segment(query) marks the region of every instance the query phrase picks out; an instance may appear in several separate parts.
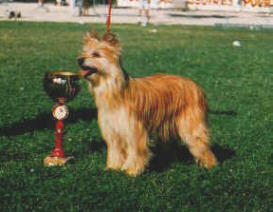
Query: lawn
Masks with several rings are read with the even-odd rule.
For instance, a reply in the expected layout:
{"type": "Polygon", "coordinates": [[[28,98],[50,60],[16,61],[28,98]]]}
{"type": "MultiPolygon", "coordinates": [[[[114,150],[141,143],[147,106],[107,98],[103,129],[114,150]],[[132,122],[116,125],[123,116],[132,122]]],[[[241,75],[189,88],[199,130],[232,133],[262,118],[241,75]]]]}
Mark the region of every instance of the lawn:
{"type": "MultiPolygon", "coordinates": [[[[105,171],[106,150],[96,121],[96,111],[92,97],[88,94],[86,82],[82,82],[82,89],[78,96],[69,103],[71,115],[66,122],[66,131],[64,145],[66,153],[75,157],[74,162],[62,167],[43,167],[43,159],[52,151],[54,144],[54,121],[51,117],[51,110],[54,103],[43,90],[42,81],[45,72],[56,70],[79,70],[76,61],[82,47],[82,35],[90,29],[90,25],[45,23],[9,22],[0,22],[0,193],[0,212],[54,211],[119,212],[139,211],[146,212],[219,212],[227,211],[242,212],[270,212],[273,207],[273,90],[273,31],[226,30],[209,27],[151,26],[144,28],[133,25],[114,25],[112,30],[118,34],[123,47],[123,66],[133,76],[144,76],[159,72],[181,75],[190,78],[202,86],[208,98],[210,108],[209,119],[212,148],[220,163],[212,171],[207,171],[197,166],[183,144],[161,145],[153,141],[150,145],[155,155],[145,173],[137,178],[131,178],[121,172],[105,171]],[[241,47],[232,47],[233,40],[241,41],[241,47]]],[[[102,34],[104,30],[104,25],[94,25],[91,27],[102,34]]]]}

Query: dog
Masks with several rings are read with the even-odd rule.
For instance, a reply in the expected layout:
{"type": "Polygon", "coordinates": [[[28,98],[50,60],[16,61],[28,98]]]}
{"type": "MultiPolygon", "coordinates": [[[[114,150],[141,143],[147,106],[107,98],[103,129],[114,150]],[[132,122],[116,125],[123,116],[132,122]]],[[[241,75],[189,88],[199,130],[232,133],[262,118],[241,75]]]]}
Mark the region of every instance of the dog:
{"type": "Polygon", "coordinates": [[[13,19],[17,19],[21,18],[21,12],[20,11],[16,11],[10,10],[12,11],[7,11],[8,15],[9,20],[10,19],[15,18],[13,19]]]}
{"type": "Polygon", "coordinates": [[[210,169],[218,163],[210,148],[209,141],[209,131],[207,125],[207,104],[205,96],[201,88],[191,80],[179,76],[164,74],[160,74],[139,78],[130,77],[122,67],[121,60],[121,47],[116,35],[111,33],[106,33],[101,37],[97,34],[90,32],[85,35],[84,40],[83,51],[78,59],[78,63],[81,68],[80,75],[88,80],[88,86],[93,96],[98,112],[98,122],[102,136],[107,145],[107,160],[106,169],[119,170],[125,171],[129,175],[134,177],[142,173],[147,165],[152,154],[148,147],[148,141],[151,135],[156,135],[163,141],[167,141],[174,137],[181,139],[186,145],[191,153],[194,157],[197,163],[206,168],[210,169]]]}

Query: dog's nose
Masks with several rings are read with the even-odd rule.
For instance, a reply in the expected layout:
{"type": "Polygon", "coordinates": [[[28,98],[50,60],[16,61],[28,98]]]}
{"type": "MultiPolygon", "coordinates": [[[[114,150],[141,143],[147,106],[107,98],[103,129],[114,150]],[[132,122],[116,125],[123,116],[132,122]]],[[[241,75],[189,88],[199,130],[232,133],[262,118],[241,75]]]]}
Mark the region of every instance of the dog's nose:
{"type": "Polygon", "coordinates": [[[77,59],[77,61],[80,67],[81,66],[82,66],[84,62],[84,58],[82,57],[81,57],[77,59]]]}

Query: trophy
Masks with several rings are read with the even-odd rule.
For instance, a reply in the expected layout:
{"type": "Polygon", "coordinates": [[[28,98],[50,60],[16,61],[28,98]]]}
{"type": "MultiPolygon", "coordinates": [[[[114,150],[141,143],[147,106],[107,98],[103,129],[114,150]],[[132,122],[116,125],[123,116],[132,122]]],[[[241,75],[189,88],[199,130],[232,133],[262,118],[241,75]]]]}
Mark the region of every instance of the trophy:
{"type": "Polygon", "coordinates": [[[49,156],[44,159],[44,166],[60,166],[65,164],[69,160],[74,157],[66,157],[62,146],[63,140],[63,133],[64,125],[63,120],[67,119],[69,114],[69,110],[66,103],[74,98],[78,93],[80,89],[80,79],[78,74],[70,72],[64,71],[58,72],[49,72],[45,74],[44,79],[44,88],[47,93],[53,100],[57,102],[53,107],[52,111],[53,117],[57,120],[56,124],[55,139],[55,147],[49,156]]]}

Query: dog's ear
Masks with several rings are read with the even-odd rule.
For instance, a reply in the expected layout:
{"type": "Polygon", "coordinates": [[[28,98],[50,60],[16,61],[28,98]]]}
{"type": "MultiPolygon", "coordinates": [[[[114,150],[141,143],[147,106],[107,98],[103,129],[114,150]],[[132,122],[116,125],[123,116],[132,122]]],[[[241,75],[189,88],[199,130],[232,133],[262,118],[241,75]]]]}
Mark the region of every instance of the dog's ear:
{"type": "Polygon", "coordinates": [[[120,47],[119,40],[118,40],[116,35],[112,33],[107,32],[103,35],[102,40],[106,42],[112,46],[118,49],[120,49],[120,47]]]}
{"type": "Polygon", "coordinates": [[[84,41],[85,43],[91,40],[95,40],[100,41],[100,36],[96,33],[91,31],[87,33],[84,35],[84,41]]]}

